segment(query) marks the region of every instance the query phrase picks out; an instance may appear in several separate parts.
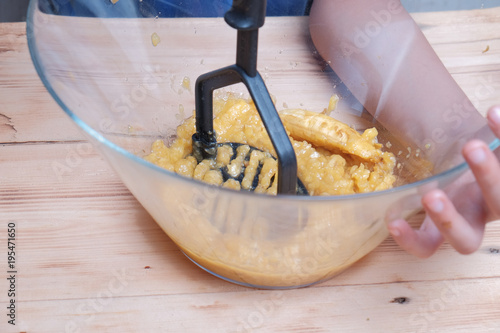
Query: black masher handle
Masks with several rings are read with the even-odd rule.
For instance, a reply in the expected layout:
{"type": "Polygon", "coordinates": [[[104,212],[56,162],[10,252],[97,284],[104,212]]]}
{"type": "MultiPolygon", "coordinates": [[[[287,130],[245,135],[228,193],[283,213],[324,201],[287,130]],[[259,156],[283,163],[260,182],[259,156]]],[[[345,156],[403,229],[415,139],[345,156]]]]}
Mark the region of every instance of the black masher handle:
{"type": "Polygon", "coordinates": [[[264,25],[266,10],[266,0],[261,1],[245,0],[233,0],[233,5],[224,16],[226,23],[238,31],[237,42],[237,51],[236,64],[245,70],[245,71],[251,78],[257,75],[257,62],[258,40],[258,29],[264,25]]]}
{"type": "Polygon", "coordinates": [[[215,157],[217,148],[216,137],[213,127],[213,94],[214,90],[237,83],[243,82],[249,91],[258,111],[276,152],[278,161],[278,194],[297,194],[297,162],[294,150],[263,80],[257,69],[258,29],[264,25],[266,6],[266,0],[233,0],[233,6],[225,15],[226,22],[232,27],[238,30],[236,64],[201,75],[197,80],[195,88],[196,106],[196,132],[193,137],[193,153],[198,160],[215,157]]]}

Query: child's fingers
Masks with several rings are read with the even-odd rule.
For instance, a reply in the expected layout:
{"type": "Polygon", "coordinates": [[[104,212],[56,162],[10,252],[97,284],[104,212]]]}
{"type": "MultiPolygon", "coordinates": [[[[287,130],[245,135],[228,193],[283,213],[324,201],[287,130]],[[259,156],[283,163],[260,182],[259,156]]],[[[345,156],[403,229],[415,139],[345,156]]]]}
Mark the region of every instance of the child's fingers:
{"type": "Polygon", "coordinates": [[[398,220],[392,221],[388,224],[388,228],[393,238],[399,246],[409,253],[421,258],[426,258],[431,256],[439,247],[443,243],[443,238],[438,230],[429,218],[426,218],[421,226],[419,230],[413,230],[407,222],[403,220],[398,220]]]}
{"type": "Polygon", "coordinates": [[[500,137],[500,104],[499,106],[495,106],[491,107],[488,111],[487,118],[489,122],[489,125],[492,130],[499,139],[500,137]]]}
{"type": "MultiPolygon", "coordinates": [[[[489,124],[489,125],[494,134],[500,139],[500,105],[499,105],[491,107],[488,111],[487,117],[489,124]]],[[[495,153],[496,157],[500,160],[500,148],[497,148],[494,153],[495,153]]]]}
{"type": "Polygon", "coordinates": [[[485,143],[478,140],[473,140],[465,145],[463,149],[463,154],[472,171],[481,190],[485,201],[493,215],[500,216],[500,164],[498,160],[485,143]]]}
{"type": "MultiPolygon", "coordinates": [[[[427,213],[428,217],[430,217],[441,234],[459,253],[468,254],[475,252],[480,246],[483,238],[484,230],[484,222],[471,224],[460,214],[458,213],[453,204],[442,190],[435,190],[426,194],[422,199],[422,203],[427,213]]],[[[463,195],[468,195],[468,193],[463,193],[463,195]]]]}
{"type": "MultiPolygon", "coordinates": [[[[458,252],[465,254],[475,252],[481,244],[484,233],[485,220],[468,222],[458,211],[442,190],[435,190],[423,196],[422,203],[427,213],[427,217],[419,230],[413,230],[405,220],[398,220],[390,222],[388,227],[391,234],[400,247],[410,253],[423,258],[428,257],[433,254],[445,238],[458,252]]],[[[492,213],[498,217],[500,213],[500,163],[498,159],[485,143],[477,140],[473,140],[464,146],[463,154],[471,169],[482,192],[485,201],[492,213]]],[[[495,106],[490,109],[487,116],[490,127],[497,137],[500,138],[500,106],[495,106]]],[[[500,147],[495,153],[500,157],[500,147]]],[[[465,196],[472,195],[469,193],[461,193],[465,196]]]]}

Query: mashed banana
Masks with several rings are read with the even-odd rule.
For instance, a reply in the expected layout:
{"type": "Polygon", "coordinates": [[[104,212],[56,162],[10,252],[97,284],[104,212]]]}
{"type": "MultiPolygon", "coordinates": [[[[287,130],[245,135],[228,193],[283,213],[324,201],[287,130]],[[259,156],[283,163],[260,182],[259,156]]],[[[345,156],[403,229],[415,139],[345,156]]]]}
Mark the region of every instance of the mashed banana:
{"type": "MultiPolygon", "coordinates": [[[[310,195],[341,195],[377,191],[391,188],[396,179],[393,173],[395,158],[392,153],[381,151],[382,145],[377,143],[377,131],[374,127],[360,134],[349,126],[326,115],[303,110],[289,109],[280,112],[280,116],[287,131],[296,154],[298,166],[298,176],[305,186],[310,195]]],[[[231,160],[232,153],[227,146],[219,147],[216,160],[205,160],[198,164],[192,153],[192,136],[195,132],[195,117],[189,118],[178,127],[176,140],[168,147],[160,140],[153,143],[151,152],[145,159],[159,166],[176,173],[212,184],[235,189],[251,189],[259,193],[277,194],[276,180],[277,162],[271,156],[277,156],[254,104],[240,98],[228,97],[214,101],[214,129],[217,135],[217,142],[232,142],[244,144],[238,147],[237,157],[231,160]],[[227,166],[230,175],[243,177],[241,182],[231,179],[224,181],[220,170],[221,166],[227,166]],[[253,188],[250,183],[260,163],[261,167],[257,186],[253,188]],[[250,153],[250,146],[263,151],[254,150],[250,153]]]]}

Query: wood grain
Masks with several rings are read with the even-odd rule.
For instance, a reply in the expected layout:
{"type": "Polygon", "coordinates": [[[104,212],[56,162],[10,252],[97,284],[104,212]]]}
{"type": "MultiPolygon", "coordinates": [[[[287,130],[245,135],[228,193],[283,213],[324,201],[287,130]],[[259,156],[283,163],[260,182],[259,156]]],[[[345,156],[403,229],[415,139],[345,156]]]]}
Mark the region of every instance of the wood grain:
{"type": "Polygon", "coordinates": [[[76,130],[76,126],[72,123],[46,91],[37,74],[31,61],[26,40],[25,24],[21,23],[0,24],[0,98],[2,105],[0,109],[0,143],[15,142],[50,141],[82,140],[83,136],[76,130]]]}
{"type": "MultiPolygon", "coordinates": [[[[9,332],[352,332],[500,332],[500,308],[497,303],[500,292],[500,222],[490,223],[481,249],[473,255],[461,256],[446,245],[431,259],[420,260],[406,254],[390,239],[341,275],[315,286],[299,290],[277,291],[254,290],[227,283],[199,269],[184,256],[128,191],[100,155],[88,144],[75,126],[46,92],[31,63],[27,47],[24,23],[0,24],[0,255],[0,309],[0,332],[9,332]],[[6,225],[14,220],[17,227],[17,326],[8,325],[5,316],[7,303],[6,256],[6,225]]],[[[444,19],[440,14],[416,14],[415,18],[447,66],[469,96],[473,96],[486,80],[493,93],[478,101],[483,109],[497,101],[499,96],[500,44],[499,9],[471,13],[461,12],[453,19],[444,19]],[[469,26],[457,25],[464,20],[460,15],[468,15],[469,26]]]]}

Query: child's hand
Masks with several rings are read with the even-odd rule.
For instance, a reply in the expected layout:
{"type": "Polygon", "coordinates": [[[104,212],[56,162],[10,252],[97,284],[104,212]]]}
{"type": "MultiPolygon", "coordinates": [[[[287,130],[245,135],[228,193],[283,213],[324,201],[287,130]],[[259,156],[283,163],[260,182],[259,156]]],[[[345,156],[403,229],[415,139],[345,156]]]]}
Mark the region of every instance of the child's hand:
{"type": "MultiPolygon", "coordinates": [[[[500,217],[500,148],[496,150],[496,156],[483,141],[474,140],[467,143],[462,150],[464,156],[472,171],[460,179],[446,194],[440,190],[434,190],[426,194],[422,199],[422,203],[427,215],[419,230],[413,230],[405,220],[396,220],[389,223],[389,231],[397,243],[408,252],[422,258],[429,257],[434,253],[444,240],[448,241],[459,253],[468,254],[475,252],[480,246],[482,241],[486,223],[500,217]]],[[[500,106],[496,106],[489,109],[487,117],[491,128],[495,135],[500,138],[500,106]]]]}

